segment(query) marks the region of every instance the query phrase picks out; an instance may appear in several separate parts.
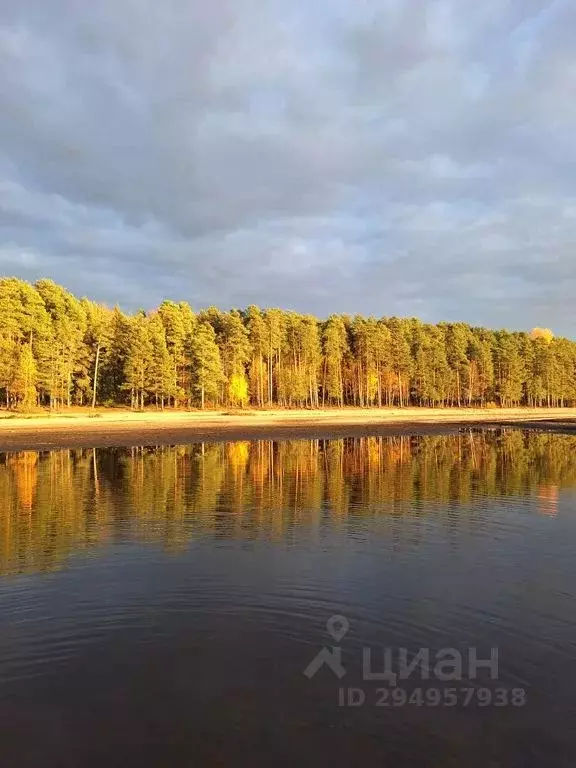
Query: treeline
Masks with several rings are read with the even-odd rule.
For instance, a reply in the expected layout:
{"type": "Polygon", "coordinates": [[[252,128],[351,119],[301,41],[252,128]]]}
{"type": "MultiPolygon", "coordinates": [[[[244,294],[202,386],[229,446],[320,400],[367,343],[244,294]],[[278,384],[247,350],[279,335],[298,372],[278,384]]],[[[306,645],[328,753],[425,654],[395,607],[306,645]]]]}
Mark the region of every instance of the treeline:
{"type": "Polygon", "coordinates": [[[47,278],[32,285],[16,278],[1,278],[0,283],[0,400],[9,408],[29,409],[39,405],[59,408],[74,405],[125,405],[133,407],[278,407],[364,406],[571,406],[576,404],[576,342],[537,328],[530,332],[495,331],[459,323],[426,324],[414,318],[333,315],[324,320],[290,311],[254,307],[224,312],[214,307],[195,313],[186,302],[164,301],[155,311],[130,314],[73,295],[47,278]]]}
{"type": "Polygon", "coordinates": [[[416,437],[404,436],[336,440],[225,442],[153,448],[59,450],[0,454],[0,575],[59,568],[71,554],[103,544],[137,539],[162,544],[171,551],[181,551],[193,540],[209,536],[230,539],[312,540],[347,524],[348,517],[378,518],[380,533],[387,527],[397,546],[415,547],[419,536],[428,537],[430,520],[456,545],[461,536],[468,537],[473,528],[488,526],[486,499],[523,498],[525,509],[553,516],[562,510],[562,491],[576,489],[575,438],[570,436],[512,430],[497,433],[471,432],[456,435],[416,437]],[[459,514],[453,514],[453,505],[458,504],[459,514]]]}

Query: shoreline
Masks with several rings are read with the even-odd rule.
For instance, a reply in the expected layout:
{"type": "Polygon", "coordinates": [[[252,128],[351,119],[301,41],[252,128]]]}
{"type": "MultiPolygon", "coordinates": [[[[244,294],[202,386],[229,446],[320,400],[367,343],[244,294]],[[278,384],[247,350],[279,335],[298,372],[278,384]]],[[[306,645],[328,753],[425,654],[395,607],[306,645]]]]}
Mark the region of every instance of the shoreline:
{"type": "Polygon", "coordinates": [[[72,448],[147,446],[228,440],[283,439],[312,439],[375,436],[448,434],[470,427],[491,428],[510,427],[551,431],[569,434],[576,433],[576,408],[552,409],[430,409],[422,408],[388,409],[337,408],[314,411],[308,410],[284,410],[229,412],[173,411],[137,413],[113,409],[96,411],[96,415],[84,411],[50,416],[0,418],[0,452],[72,448]]]}

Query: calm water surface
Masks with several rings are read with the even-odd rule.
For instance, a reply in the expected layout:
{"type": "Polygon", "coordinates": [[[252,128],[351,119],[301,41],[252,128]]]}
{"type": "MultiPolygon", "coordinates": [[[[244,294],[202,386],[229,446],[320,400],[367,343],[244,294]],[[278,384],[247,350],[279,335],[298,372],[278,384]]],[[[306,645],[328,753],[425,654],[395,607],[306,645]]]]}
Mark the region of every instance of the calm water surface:
{"type": "Polygon", "coordinates": [[[0,765],[4,768],[89,768],[97,766],[416,766],[575,766],[576,755],[576,437],[515,431],[464,432],[460,435],[281,442],[236,442],[156,448],[68,450],[0,454],[0,765]],[[393,699],[389,682],[363,679],[362,649],[370,649],[373,669],[382,670],[383,647],[391,649],[396,672],[401,648],[411,657],[424,647],[434,662],[440,649],[451,648],[465,660],[462,679],[445,683],[433,672],[424,680],[420,670],[397,684],[393,699]],[[309,679],[303,672],[323,647],[341,647],[341,679],[326,665],[309,679]],[[472,680],[467,667],[470,646],[484,659],[498,649],[498,680],[485,668],[472,680]],[[350,687],[366,698],[362,706],[341,706],[350,687]],[[334,614],[345,617],[349,631],[335,639],[337,624],[326,624],[334,614]],[[455,688],[456,704],[450,707],[446,688],[455,688]]]}

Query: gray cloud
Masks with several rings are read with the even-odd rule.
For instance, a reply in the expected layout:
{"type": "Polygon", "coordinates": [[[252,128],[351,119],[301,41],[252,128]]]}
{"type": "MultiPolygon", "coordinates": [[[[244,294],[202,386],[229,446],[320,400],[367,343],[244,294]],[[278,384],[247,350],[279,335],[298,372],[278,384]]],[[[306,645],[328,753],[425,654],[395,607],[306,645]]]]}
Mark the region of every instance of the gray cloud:
{"type": "Polygon", "coordinates": [[[195,306],[279,305],[322,314],[337,311],[416,315],[428,320],[463,319],[478,324],[523,327],[549,325],[562,334],[576,334],[571,305],[575,291],[576,199],[574,195],[574,140],[576,125],[576,57],[573,50],[576,9],[568,0],[490,0],[476,5],[453,0],[341,0],[313,5],[275,0],[135,1],[0,0],[0,226],[0,271],[33,279],[47,274],[77,292],[131,308],[158,303],[164,296],[189,299],[195,306]]]}

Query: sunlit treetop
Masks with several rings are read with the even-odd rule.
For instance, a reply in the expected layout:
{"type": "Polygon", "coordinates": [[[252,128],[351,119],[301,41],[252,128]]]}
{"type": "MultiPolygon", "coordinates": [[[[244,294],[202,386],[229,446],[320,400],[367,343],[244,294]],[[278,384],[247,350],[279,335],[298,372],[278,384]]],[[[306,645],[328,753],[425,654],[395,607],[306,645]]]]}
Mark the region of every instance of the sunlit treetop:
{"type": "Polygon", "coordinates": [[[544,328],[534,327],[530,333],[530,337],[533,339],[543,339],[546,343],[550,343],[554,337],[553,333],[549,328],[544,328]]]}

